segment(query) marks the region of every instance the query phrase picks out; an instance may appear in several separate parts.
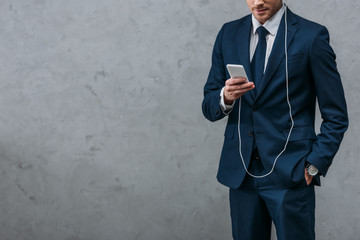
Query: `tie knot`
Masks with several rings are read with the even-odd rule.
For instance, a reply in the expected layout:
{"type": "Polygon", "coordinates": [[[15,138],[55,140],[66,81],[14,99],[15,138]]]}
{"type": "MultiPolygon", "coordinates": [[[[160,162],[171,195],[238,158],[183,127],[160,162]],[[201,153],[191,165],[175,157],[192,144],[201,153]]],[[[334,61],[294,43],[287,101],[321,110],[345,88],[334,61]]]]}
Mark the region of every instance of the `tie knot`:
{"type": "Polygon", "coordinates": [[[265,27],[261,26],[257,28],[256,32],[258,33],[259,37],[259,39],[265,39],[265,38],[268,33],[267,29],[265,27]]]}

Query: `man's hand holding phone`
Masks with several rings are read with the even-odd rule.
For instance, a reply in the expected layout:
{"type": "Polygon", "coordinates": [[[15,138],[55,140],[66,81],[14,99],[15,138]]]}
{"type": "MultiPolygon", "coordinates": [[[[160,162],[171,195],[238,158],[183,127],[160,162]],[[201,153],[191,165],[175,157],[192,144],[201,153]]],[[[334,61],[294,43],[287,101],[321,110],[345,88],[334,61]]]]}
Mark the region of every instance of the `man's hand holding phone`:
{"type": "Polygon", "coordinates": [[[253,82],[249,82],[247,78],[246,73],[242,65],[237,65],[229,64],[228,63],[227,68],[231,77],[230,79],[226,80],[225,84],[224,93],[224,101],[226,105],[230,105],[234,102],[233,101],[239,98],[244,94],[249,91],[255,88],[255,86],[253,82]]]}

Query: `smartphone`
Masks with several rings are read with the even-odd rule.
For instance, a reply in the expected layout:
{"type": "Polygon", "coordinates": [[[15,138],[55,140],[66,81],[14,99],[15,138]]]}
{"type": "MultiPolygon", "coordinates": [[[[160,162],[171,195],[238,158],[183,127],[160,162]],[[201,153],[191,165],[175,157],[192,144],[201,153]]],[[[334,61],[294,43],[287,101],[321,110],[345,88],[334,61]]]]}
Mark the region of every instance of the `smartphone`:
{"type": "Polygon", "coordinates": [[[227,69],[229,73],[232,78],[246,78],[247,82],[248,80],[244,67],[241,65],[231,64],[227,64],[227,69]]]}

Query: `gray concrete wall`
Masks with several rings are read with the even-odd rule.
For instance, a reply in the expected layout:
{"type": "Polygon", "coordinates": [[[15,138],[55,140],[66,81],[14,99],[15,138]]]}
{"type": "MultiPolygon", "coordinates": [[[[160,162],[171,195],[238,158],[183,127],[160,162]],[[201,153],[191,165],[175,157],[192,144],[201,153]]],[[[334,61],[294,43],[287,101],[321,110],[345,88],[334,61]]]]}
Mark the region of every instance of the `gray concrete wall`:
{"type": "MultiPolygon", "coordinates": [[[[163,240],[174,239],[185,240],[204,239],[208,240],[231,239],[227,190],[215,180],[225,121],[210,123],[203,118],[201,111],[202,90],[210,65],[211,50],[217,33],[223,23],[249,13],[245,1],[170,0],[0,0],[0,240],[101,240],[163,240]]],[[[322,187],[317,189],[317,235],[319,240],[358,239],[360,231],[359,145],[360,139],[359,82],[360,71],[359,58],[359,2],[347,0],[293,1],[288,2],[293,11],[328,26],[333,46],[337,54],[348,102],[351,125],[342,146],[322,187]]]]}

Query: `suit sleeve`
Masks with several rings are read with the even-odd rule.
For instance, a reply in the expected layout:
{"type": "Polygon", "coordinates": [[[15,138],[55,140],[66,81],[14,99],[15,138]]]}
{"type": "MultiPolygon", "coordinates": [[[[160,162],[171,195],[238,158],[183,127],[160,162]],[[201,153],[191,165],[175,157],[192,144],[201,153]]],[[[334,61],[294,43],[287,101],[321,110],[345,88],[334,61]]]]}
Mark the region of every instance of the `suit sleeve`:
{"type": "Polygon", "coordinates": [[[224,30],[224,25],[218,34],[215,42],[212,54],[212,65],[208,77],[207,81],[204,87],[204,98],[202,104],[202,110],[204,115],[207,119],[211,121],[215,121],[221,119],[226,116],[223,112],[220,106],[220,95],[221,89],[225,86],[226,74],[225,69],[222,52],[222,38],[224,30]]]}
{"type": "Polygon", "coordinates": [[[320,132],[317,137],[317,141],[314,143],[312,151],[308,156],[307,161],[317,167],[321,174],[325,176],[330,166],[335,155],[338,150],[344,134],[348,126],[348,119],[346,102],[340,76],[337,69],[335,59],[336,57],[332,49],[329,44],[329,34],[326,28],[322,27],[313,41],[310,51],[310,66],[322,119],[320,130],[320,132]]]}

